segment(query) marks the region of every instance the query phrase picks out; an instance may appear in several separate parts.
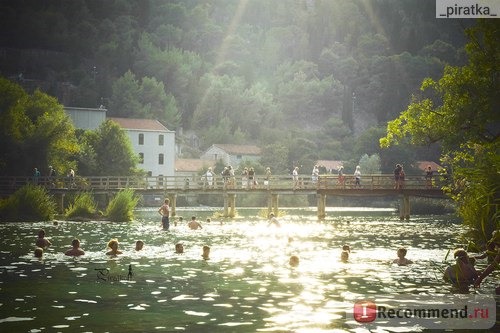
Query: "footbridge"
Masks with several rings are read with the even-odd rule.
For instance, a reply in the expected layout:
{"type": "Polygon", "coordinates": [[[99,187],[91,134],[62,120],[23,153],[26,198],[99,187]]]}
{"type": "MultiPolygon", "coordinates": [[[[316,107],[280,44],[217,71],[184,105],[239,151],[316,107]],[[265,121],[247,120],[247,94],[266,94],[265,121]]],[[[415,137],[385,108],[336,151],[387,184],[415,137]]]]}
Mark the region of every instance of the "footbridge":
{"type": "Polygon", "coordinates": [[[234,217],[236,208],[236,197],[256,193],[267,196],[268,211],[278,214],[279,206],[279,197],[283,195],[315,195],[317,199],[317,214],[319,219],[326,218],[326,200],[327,196],[376,197],[395,197],[400,199],[400,219],[410,219],[410,197],[446,197],[442,190],[443,180],[439,178],[427,179],[422,175],[408,175],[396,185],[393,174],[376,174],[363,176],[358,184],[353,176],[321,175],[315,179],[308,176],[274,175],[268,179],[260,177],[251,180],[239,177],[217,177],[209,178],[202,176],[181,177],[177,176],[168,177],[164,176],[147,177],[137,176],[124,177],[110,176],[94,176],[69,178],[65,177],[0,177],[0,195],[4,197],[13,193],[21,187],[27,184],[33,184],[45,187],[48,191],[59,199],[60,205],[64,207],[64,198],[66,194],[88,191],[97,194],[104,194],[110,197],[122,189],[131,189],[142,195],[149,194],[170,199],[173,217],[175,214],[176,200],[178,196],[187,195],[205,194],[222,195],[224,199],[224,217],[234,217]]]}

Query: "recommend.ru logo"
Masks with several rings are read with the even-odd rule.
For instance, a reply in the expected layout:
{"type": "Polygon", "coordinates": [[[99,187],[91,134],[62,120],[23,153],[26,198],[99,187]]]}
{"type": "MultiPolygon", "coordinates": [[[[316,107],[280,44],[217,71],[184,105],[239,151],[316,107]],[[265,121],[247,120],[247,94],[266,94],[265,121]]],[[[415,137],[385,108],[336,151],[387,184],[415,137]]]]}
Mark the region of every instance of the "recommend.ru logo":
{"type": "Polygon", "coordinates": [[[489,295],[440,295],[436,296],[424,295],[384,295],[372,296],[356,300],[353,304],[352,314],[347,313],[348,324],[355,327],[375,328],[388,327],[416,327],[424,329],[488,329],[494,326],[496,319],[496,303],[494,297],[489,295]]]}

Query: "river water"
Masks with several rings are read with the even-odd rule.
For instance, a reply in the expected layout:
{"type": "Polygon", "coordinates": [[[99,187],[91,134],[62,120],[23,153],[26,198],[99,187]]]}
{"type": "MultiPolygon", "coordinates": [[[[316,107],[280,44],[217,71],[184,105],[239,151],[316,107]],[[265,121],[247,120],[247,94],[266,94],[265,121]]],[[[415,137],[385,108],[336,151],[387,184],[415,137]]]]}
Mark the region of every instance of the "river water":
{"type": "MultiPolygon", "coordinates": [[[[1,281],[0,332],[346,332],[363,330],[352,326],[346,312],[352,309],[354,300],[361,295],[440,295],[452,293],[451,287],[442,280],[443,270],[453,261],[449,251],[461,245],[459,239],[463,228],[453,216],[419,216],[403,222],[392,209],[349,208],[328,211],[327,220],[317,221],[314,209],[290,209],[280,220],[282,228],[268,227],[266,220],[258,216],[259,209],[240,210],[239,217],[232,220],[213,219],[210,223],[203,222],[214,213],[211,209],[192,211],[178,209],[177,214],[183,216],[185,221],[193,214],[203,223],[203,230],[189,231],[185,223],[172,227],[169,232],[161,231],[157,209],[137,210],[135,221],[129,223],[83,222],[4,223],[0,225],[0,275],[1,281]],[[33,257],[34,242],[39,228],[44,228],[52,244],[41,260],[33,257]],[[63,256],[74,237],[78,237],[86,254],[78,258],[63,256]],[[411,266],[399,266],[391,263],[401,245],[408,249],[408,258],[415,262],[411,266]],[[123,254],[113,258],[105,255],[107,240],[117,237],[123,254]],[[340,262],[342,244],[350,244],[351,251],[348,263],[340,262]],[[300,266],[291,269],[288,262],[291,255],[300,256],[300,266]],[[210,260],[201,258],[203,244],[211,247],[210,260]],[[179,242],[184,244],[185,254],[174,254],[174,245],[179,242]],[[135,240],[145,241],[144,250],[134,251],[135,240]]],[[[494,294],[494,280],[486,279],[479,292],[486,294],[494,294]]]]}

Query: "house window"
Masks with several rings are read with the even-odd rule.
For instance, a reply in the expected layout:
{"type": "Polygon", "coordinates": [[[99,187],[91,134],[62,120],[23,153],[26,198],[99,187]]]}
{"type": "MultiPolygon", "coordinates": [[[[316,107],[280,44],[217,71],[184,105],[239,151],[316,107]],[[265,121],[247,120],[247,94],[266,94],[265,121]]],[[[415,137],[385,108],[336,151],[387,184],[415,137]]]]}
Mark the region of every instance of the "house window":
{"type": "Polygon", "coordinates": [[[139,146],[140,145],[144,145],[144,134],[140,133],[138,139],[139,146]]]}
{"type": "Polygon", "coordinates": [[[144,162],[144,153],[139,153],[139,164],[143,164],[144,162]]]}
{"type": "Polygon", "coordinates": [[[159,135],[159,146],[163,146],[164,144],[164,135],[159,135]]]}
{"type": "Polygon", "coordinates": [[[159,158],[158,163],[161,165],[165,164],[164,163],[164,154],[159,154],[159,158]]]}

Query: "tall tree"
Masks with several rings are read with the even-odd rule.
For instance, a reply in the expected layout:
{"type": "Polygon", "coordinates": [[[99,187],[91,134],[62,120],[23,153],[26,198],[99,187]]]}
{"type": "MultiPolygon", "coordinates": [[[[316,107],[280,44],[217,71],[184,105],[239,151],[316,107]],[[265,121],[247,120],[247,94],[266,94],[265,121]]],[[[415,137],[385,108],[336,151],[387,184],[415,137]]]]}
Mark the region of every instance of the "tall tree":
{"type": "Polygon", "coordinates": [[[110,120],[106,120],[97,130],[86,133],[84,139],[91,148],[86,156],[95,156],[95,163],[87,163],[88,172],[92,175],[100,175],[123,176],[132,175],[137,172],[136,167],[138,158],[133,151],[131,143],[125,132],[121,129],[119,125],[110,120]],[[95,166],[94,170],[91,169],[95,166]],[[95,152],[95,155],[91,152],[95,152]]]}
{"type": "Polygon", "coordinates": [[[71,161],[73,156],[79,149],[76,141],[73,124],[56,99],[37,90],[31,95],[27,94],[20,86],[0,76],[0,143],[0,173],[8,175],[32,175],[33,170],[36,166],[43,174],[51,164],[57,171],[63,172],[74,166],[71,161]]]}
{"type": "Polygon", "coordinates": [[[392,144],[396,144],[408,136],[413,144],[428,144],[440,141],[443,145],[443,154],[442,159],[452,173],[454,179],[447,188],[450,194],[459,204],[459,212],[465,223],[473,227],[479,237],[488,238],[492,231],[499,228],[498,210],[500,194],[500,142],[499,138],[500,134],[500,92],[499,79],[500,55],[499,46],[500,26],[493,20],[479,20],[477,26],[468,30],[467,34],[470,40],[466,47],[470,62],[464,67],[446,67],[443,76],[437,81],[426,79],[422,85],[422,91],[428,95],[419,98],[415,97],[406,110],[396,119],[388,123],[386,136],[380,139],[381,146],[386,147],[392,144]]]}

